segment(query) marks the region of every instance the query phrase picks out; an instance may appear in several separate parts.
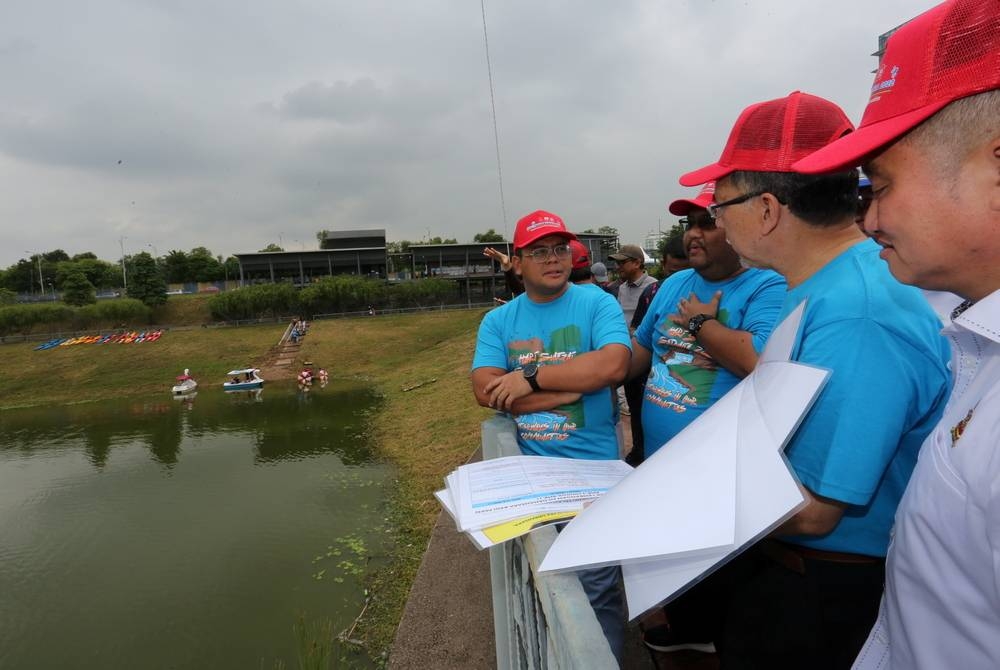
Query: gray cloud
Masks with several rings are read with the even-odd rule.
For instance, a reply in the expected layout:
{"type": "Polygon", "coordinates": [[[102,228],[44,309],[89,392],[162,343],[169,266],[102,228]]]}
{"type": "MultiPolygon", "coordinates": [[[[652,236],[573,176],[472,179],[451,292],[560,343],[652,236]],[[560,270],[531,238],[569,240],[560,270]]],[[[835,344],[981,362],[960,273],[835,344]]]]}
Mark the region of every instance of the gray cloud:
{"type": "MultiPolygon", "coordinates": [[[[465,240],[488,228],[503,229],[479,4],[429,0],[420,3],[194,2],[63,2],[19,5],[0,24],[0,70],[5,102],[0,114],[0,169],[6,177],[0,219],[5,222],[0,267],[12,264],[28,250],[93,251],[106,259],[118,258],[120,237],[126,237],[126,251],[205,246],[220,254],[255,250],[282,238],[287,248],[314,245],[318,229],[385,227],[391,239],[419,239],[428,233],[465,240]]],[[[878,34],[934,4],[934,0],[843,1],[836,6],[783,0],[629,0],[621,3],[512,1],[487,5],[509,232],[518,216],[541,206],[560,213],[577,229],[614,225],[630,243],[669,223],[664,204],[686,191],[676,184],[678,174],[716,159],[733,121],[744,106],[800,88],[838,101],[855,120],[863,108],[878,34]]]]}

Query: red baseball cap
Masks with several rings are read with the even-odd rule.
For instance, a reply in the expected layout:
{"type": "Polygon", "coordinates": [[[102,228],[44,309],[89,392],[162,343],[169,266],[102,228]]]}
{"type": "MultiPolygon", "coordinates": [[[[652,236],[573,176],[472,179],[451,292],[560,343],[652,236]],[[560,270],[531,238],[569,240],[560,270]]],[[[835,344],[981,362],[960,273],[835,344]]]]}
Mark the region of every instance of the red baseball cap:
{"type": "Polygon", "coordinates": [[[697,208],[706,209],[714,201],[715,181],[708,181],[702,188],[696,197],[692,199],[677,199],[670,203],[667,210],[672,214],[679,216],[686,216],[692,209],[697,208]]]}
{"type": "Polygon", "coordinates": [[[1000,88],[1000,4],[994,0],[953,0],[934,7],[901,27],[891,36],[876,74],[869,101],[857,131],[796,163],[793,169],[805,173],[829,172],[861,165],[869,155],[902,136],[955,100],[972,95],[1000,88]]]}
{"type": "Polygon", "coordinates": [[[569,240],[577,240],[576,236],[567,229],[564,222],[559,216],[543,210],[537,210],[520,219],[516,225],[513,243],[515,251],[525,247],[539,239],[552,235],[558,235],[569,240]]]}
{"type": "Polygon", "coordinates": [[[588,248],[576,239],[574,239],[569,242],[572,258],[572,269],[580,269],[589,268],[591,264],[589,254],[588,248]]]}
{"type": "Polygon", "coordinates": [[[791,165],[853,130],[853,125],[839,106],[820,97],[796,91],[786,97],[755,104],[748,107],[741,113],[732,130],[727,143],[718,162],[680,176],[680,185],[693,186],[719,179],[735,171],[778,172],[793,172],[791,165]]]}

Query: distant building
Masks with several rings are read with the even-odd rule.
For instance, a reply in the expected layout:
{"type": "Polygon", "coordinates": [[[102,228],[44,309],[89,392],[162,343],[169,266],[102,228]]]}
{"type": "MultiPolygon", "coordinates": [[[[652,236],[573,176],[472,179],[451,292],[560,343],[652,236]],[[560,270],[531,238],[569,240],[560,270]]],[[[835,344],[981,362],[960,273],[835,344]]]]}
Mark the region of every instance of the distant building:
{"type": "MultiPolygon", "coordinates": [[[[245,253],[234,254],[240,265],[239,281],[241,286],[257,283],[288,282],[298,286],[305,286],[324,277],[339,275],[351,275],[395,281],[432,277],[456,282],[459,292],[470,301],[475,297],[491,300],[498,288],[504,286],[503,274],[498,266],[482,254],[487,247],[499,248],[509,255],[513,251],[509,241],[485,243],[451,244],[413,244],[404,252],[388,253],[384,229],[371,230],[323,231],[319,250],[245,253]]],[[[602,249],[613,249],[615,236],[589,233],[577,233],[578,238],[590,250],[592,262],[607,261],[607,252],[602,249]]]]}
{"type": "Polygon", "coordinates": [[[385,233],[384,229],[344,231],[325,231],[320,250],[244,253],[234,254],[240,265],[239,284],[290,282],[300,286],[306,285],[323,277],[337,275],[352,275],[379,278],[386,278],[387,259],[385,233]]]}

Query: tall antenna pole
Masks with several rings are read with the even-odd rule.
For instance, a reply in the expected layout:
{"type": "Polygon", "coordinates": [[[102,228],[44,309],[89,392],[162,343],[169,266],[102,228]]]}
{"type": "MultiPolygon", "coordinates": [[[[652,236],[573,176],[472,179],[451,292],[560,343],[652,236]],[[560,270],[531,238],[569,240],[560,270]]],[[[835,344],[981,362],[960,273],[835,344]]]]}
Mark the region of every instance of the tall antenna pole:
{"type": "Polygon", "coordinates": [[[484,42],[489,84],[492,116],[495,143],[497,166],[499,193],[504,230],[504,239],[508,240],[508,227],[503,186],[500,147],[495,102],[494,87],[488,41],[488,36],[485,5],[485,0],[481,0],[481,7],[484,35],[484,42]]]}

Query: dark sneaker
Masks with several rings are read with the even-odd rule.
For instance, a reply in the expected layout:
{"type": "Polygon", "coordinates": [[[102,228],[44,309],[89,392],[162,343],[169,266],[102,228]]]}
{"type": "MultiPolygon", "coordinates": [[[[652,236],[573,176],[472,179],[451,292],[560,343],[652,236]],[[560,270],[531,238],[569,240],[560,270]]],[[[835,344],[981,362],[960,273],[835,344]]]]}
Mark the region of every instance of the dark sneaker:
{"type": "Polygon", "coordinates": [[[667,625],[659,625],[651,628],[643,632],[642,640],[647,647],[655,651],[667,653],[684,650],[691,650],[706,653],[716,653],[715,644],[710,640],[701,641],[695,640],[684,640],[673,635],[667,625]]]}

